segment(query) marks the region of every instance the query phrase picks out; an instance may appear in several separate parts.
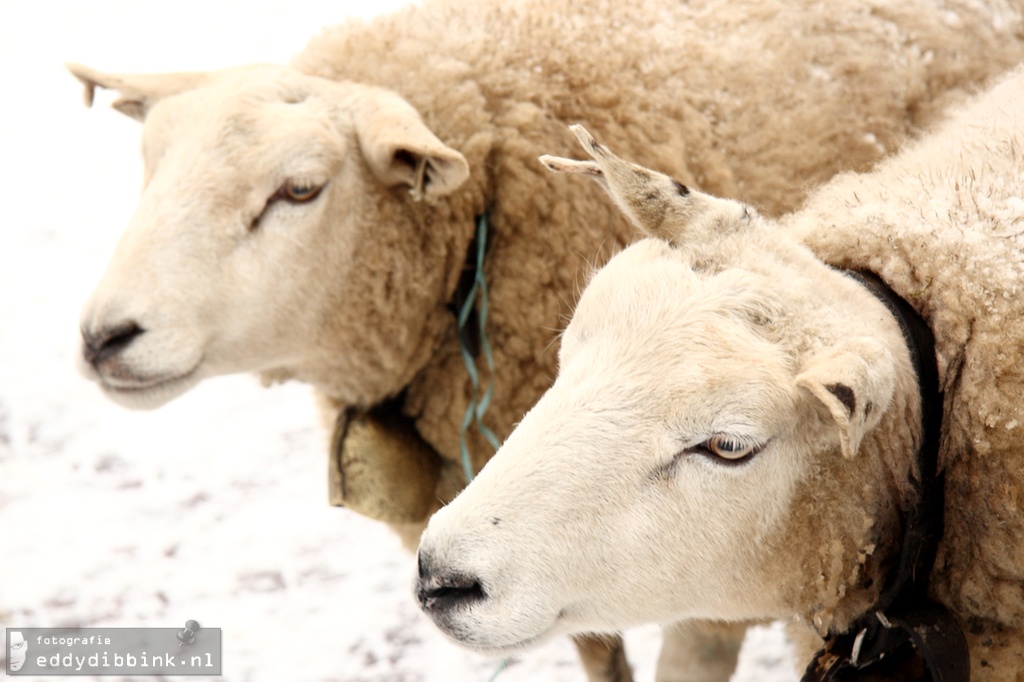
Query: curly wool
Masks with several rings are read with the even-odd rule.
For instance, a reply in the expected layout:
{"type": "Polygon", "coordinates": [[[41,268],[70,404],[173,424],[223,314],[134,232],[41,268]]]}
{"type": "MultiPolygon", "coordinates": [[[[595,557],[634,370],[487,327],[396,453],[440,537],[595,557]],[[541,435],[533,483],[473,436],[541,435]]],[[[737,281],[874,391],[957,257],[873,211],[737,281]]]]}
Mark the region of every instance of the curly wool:
{"type": "Polygon", "coordinates": [[[945,405],[940,465],[946,470],[946,529],[935,566],[932,591],[962,619],[972,639],[974,673],[986,679],[1012,680],[1024,666],[1024,529],[1024,460],[1019,429],[1024,425],[1024,310],[1024,197],[1024,110],[1024,70],[1018,70],[989,93],[957,111],[939,131],[886,162],[870,175],[840,175],[810,199],[805,209],[786,221],[821,258],[838,267],[871,270],[917,309],[933,329],[945,405]]]}
{"type": "MultiPolygon", "coordinates": [[[[783,0],[619,3],[572,0],[482,3],[452,0],[426,3],[368,23],[348,23],[317,36],[292,65],[307,73],[383,86],[398,92],[417,108],[430,128],[470,161],[471,179],[421,231],[470,233],[474,216],[487,208],[494,233],[486,271],[491,284],[491,331],[496,363],[495,396],[488,423],[502,439],[549,385],[556,372],[557,331],[571,311],[580,273],[602,263],[634,234],[597,188],[581,188],[541,169],[537,155],[574,146],[564,124],[583,121],[611,146],[704,191],[745,200],[772,216],[799,206],[809,189],[842,169],[863,170],[888,153],[950,103],[1024,56],[1020,3],[919,0],[899,3],[856,0],[817,6],[783,0]]],[[[439,497],[449,500],[464,482],[458,467],[458,429],[468,398],[468,384],[456,342],[450,336],[410,386],[403,410],[416,418],[418,431],[450,462],[439,497]]],[[[479,470],[491,448],[479,437],[471,443],[479,470]]]]}

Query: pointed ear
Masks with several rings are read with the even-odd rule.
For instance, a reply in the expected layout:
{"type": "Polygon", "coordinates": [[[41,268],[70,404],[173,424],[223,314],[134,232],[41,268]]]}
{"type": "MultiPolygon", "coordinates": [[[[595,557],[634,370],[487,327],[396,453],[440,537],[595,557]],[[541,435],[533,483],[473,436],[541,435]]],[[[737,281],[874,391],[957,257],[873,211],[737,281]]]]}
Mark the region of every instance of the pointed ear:
{"type": "Polygon", "coordinates": [[[847,458],[854,457],[865,434],[876,425],[892,399],[895,382],[895,366],[891,353],[878,341],[866,337],[851,340],[838,346],[816,354],[796,379],[796,385],[808,391],[827,408],[838,428],[842,453],[847,458]]]}
{"type": "Polygon", "coordinates": [[[150,108],[160,99],[192,89],[200,85],[206,78],[206,74],[199,72],[192,73],[140,74],[106,74],[82,65],[68,63],[66,67],[85,87],[85,102],[87,107],[93,104],[95,87],[116,90],[122,95],[112,104],[113,108],[139,121],[143,121],[150,108]]]}
{"type": "Polygon", "coordinates": [[[362,152],[373,173],[387,186],[408,186],[414,199],[433,198],[451,194],[469,178],[469,167],[463,155],[442,143],[423,122],[418,113],[411,105],[395,93],[377,88],[367,88],[359,97],[353,112],[356,131],[362,152]]]}
{"type": "Polygon", "coordinates": [[[689,240],[701,244],[710,236],[732,229],[749,227],[755,214],[750,208],[736,201],[715,197],[690,188],[666,175],[621,159],[600,143],[582,125],[571,125],[570,129],[594,161],[576,161],[547,155],[539,158],[540,162],[551,171],[584,174],[597,179],[628,218],[647,235],[663,239],[678,245],[683,245],[689,240]]]}

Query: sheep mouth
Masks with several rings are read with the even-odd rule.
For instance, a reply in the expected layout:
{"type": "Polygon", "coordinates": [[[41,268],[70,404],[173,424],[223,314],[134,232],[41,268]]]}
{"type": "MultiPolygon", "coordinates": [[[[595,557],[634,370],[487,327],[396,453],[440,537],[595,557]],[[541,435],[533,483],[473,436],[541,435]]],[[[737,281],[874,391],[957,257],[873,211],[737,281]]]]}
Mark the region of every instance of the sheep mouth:
{"type": "Polygon", "coordinates": [[[551,623],[535,634],[508,643],[498,643],[481,638],[478,625],[471,625],[467,623],[454,623],[445,619],[432,619],[436,626],[447,636],[460,645],[474,650],[486,656],[507,656],[525,651],[541,644],[562,632],[558,626],[566,613],[562,610],[551,623]]]}
{"type": "Polygon", "coordinates": [[[196,373],[198,365],[185,373],[170,375],[161,375],[149,377],[125,376],[114,377],[110,376],[101,376],[99,380],[104,387],[109,390],[126,392],[150,390],[165,385],[186,380],[196,373]]]}
{"type": "Polygon", "coordinates": [[[199,371],[201,363],[197,363],[192,369],[179,374],[144,377],[125,375],[113,377],[101,374],[96,379],[104,393],[114,401],[132,408],[153,409],[184,393],[200,381],[199,371]]]}

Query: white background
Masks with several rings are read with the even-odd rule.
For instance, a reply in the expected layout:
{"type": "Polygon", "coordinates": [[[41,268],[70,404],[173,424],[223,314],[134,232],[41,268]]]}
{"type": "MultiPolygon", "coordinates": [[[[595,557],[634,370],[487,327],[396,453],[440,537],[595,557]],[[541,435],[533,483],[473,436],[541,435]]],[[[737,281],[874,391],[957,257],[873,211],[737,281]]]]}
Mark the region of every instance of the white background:
{"type": "MultiPolygon", "coordinates": [[[[215,0],[57,2],[6,0],[0,10],[0,332],[0,626],[182,627],[187,619],[222,629],[226,680],[486,681],[497,665],[449,644],[420,614],[410,594],[415,563],[383,526],[326,505],[324,446],[307,388],[298,384],[262,390],[251,377],[217,378],[156,412],[129,412],[110,403],[74,371],[78,312],[133,210],[141,179],[138,124],[108,108],[111,96],[101,97],[92,111],[82,107],[81,87],[61,66],[71,60],[109,71],[183,70],[213,68],[254,61],[285,62],[321,27],[397,7],[400,0],[377,0],[371,3],[215,0]]],[[[569,641],[560,640],[516,659],[498,678],[503,682],[532,680],[583,681],[569,641]]],[[[795,680],[779,627],[759,630],[747,643],[737,680],[795,680]]],[[[659,635],[654,627],[626,634],[638,680],[652,680],[659,635]]]]}

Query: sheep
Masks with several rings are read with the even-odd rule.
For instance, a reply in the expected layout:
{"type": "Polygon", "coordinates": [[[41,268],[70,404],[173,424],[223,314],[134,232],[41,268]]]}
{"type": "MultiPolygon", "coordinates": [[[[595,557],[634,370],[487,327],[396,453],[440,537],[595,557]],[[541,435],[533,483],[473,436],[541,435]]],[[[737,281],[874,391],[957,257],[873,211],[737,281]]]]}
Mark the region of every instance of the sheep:
{"type": "MultiPolygon", "coordinates": [[[[461,353],[453,310],[468,291],[478,219],[486,215],[487,339],[462,336],[494,396],[482,422],[500,441],[555,376],[556,329],[571,309],[577,271],[604,260],[631,236],[626,220],[608,211],[597,188],[576,192],[570,205],[547,201],[565,181],[537,170],[535,156],[567,142],[564,123],[586,119],[622,151],[640,153],[695,187],[756,203],[768,216],[799,206],[809,188],[844,168],[865,169],[977,84],[1022,59],[1021,3],[919,0],[892,4],[853,0],[822,7],[784,0],[616,3],[573,0],[485,3],[428,2],[364,24],[351,23],[318,35],[290,66],[245,66],[204,73],[124,75],[71,66],[91,97],[96,86],[118,90],[114,108],[142,122],[146,185],[130,224],[82,314],[83,370],[111,398],[133,408],[157,408],[210,376],[255,371],[268,383],[293,379],[313,385],[334,438],[330,452],[332,500],[391,525],[413,549],[428,516],[465,486],[459,428],[475,395],[461,353]],[[489,341],[495,369],[487,369],[483,341],[489,341]]],[[[469,470],[478,471],[494,451],[483,435],[469,431],[469,470]]]]}
{"type": "MultiPolygon", "coordinates": [[[[445,633],[467,647],[492,652],[522,649],[557,633],[609,631],[641,623],[690,619],[787,620],[805,627],[801,646],[852,642],[847,659],[826,648],[806,670],[810,681],[868,649],[860,632],[896,632],[894,622],[916,623],[917,646],[953,669],[978,681],[1021,680],[1024,666],[1024,459],[1017,429],[1024,421],[1024,302],[1024,71],[1022,66],[988,92],[956,111],[940,128],[866,174],[844,173],[814,193],[803,209],[776,222],[739,202],[703,194],[667,176],[620,160],[580,127],[575,130],[593,162],[541,157],[549,169],[590,174],[605,186],[619,208],[649,236],[617,254],[591,278],[562,337],[558,378],[479,475],[454,501],[433,516],[421,540],[417,591],[422,606],[445,633]],[[898,572],[900,551],[919,559],[898,572]]],[[[924,679],[892,653],[884,679],[924,679]]]]}

